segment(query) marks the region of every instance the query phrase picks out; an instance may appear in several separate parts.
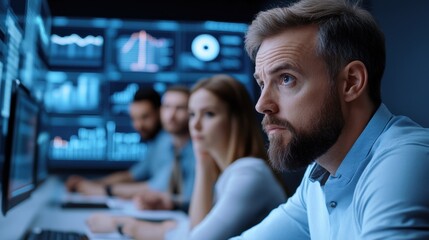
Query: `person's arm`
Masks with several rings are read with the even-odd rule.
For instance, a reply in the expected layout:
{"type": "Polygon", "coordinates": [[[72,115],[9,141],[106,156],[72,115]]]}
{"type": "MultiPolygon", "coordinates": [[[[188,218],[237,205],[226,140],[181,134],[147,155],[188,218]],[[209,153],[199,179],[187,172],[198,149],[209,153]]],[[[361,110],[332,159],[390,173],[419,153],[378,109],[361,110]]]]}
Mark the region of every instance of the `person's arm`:
{"type": "Polygon", "coordinates": [[[86,223],[91,231],[91,232],[96,233],[109,233],[117,231],[119,226],[123,226],[127,224],[133,224],[135,220],[134,218],[125,216],[114,216],[104,213],[97,213],[90,215],[90,216],[86,221],[86,223]]]}
{"type": "Polygon", "coordinates": [[[176,226],[176,222],[171,220],[158,223],[159,222],[150,222],[138,220],[132,217],[124,216],[114,216],[103,213],[97,213],[92,215],[88,218],[86,222],[90,230],[95,233],[109,233],[119,231],[119,233],[128,236],[132,237],[134,239],[144,239],[163,240],[166,232],[176,226]]]}
{"type": "Polygon", "coordinates": [[[143,239],[160,240],[164,240],[167,232],[175,227],[177,223],[173,220],[169,220],[161,222],[151,222],[139,220],[132,221],[134,222],[129,221],[124,224],[122,230],[124,235],[130,236],[134,239],[143,239]]]}
{"type": "Polygon", "coordinates": [[[143,210],[172,210],[174,209],[174,205],[173,198],[169,193],[161,192],[150,190],[148,190],[143,193],[140,192],[135,195],[134,194],[133,200],[136,207],[137,208],[143,210]]]}
{"type": "Polygon", "coordinates": [[[216,184],[219,196],[216,203],[211,210],[206,216],[192,231],[189,239],[205,239],[209,240],[220,239],[227,239],[242,232],[256,224],[264,218],[269,212],[269,211],[285,201],[285,196],[283,190],[276,180],[272,173],[262,160],[258,161],[252,159],[250,160],[239,160],[225,170],[223,174],[216,184]]]}
{"type": "Polygon", "coordinates": [[[118,171],[120,172],[115,172],[97,180],[95,181],[103,185],[109,185],[113,184],[130,182],[134,182],[134,180],[132,174],[131,175],[130,171],[118,171]]]}
{"type": "Polygon", "coordinates": [[[76,175],[72,175],[66,180],[65,185],[67,190],[71,192],[76,192],[85,195],[93,195],[100,196],[105,195],[105,189],[104,185],[101,184],[94,180],[89,180],[81,176],[76,175]]]}
{"type": "Polygon", "coordinates": [[[129,199],[133,197],[136,193],[145,191],[147,188],[147,184],[144,182],[136,182],[131,172],[132,171],[121,171],[109,175],[97,181],[102,186],[104,194],[117,197],[129,199]]]}
{"type": "MultiPolygon", "coordinates": [[[[77,175],[73,175],[68,178],[65,183],[67,190],[73,192],[77,192],[86,195],[110,195],[105,191],[109,187],[112,191],[108,193],[112,193],[114,196],[113,189],[113,184],[116,184],[126,182],[133,182],[133,177],[129,171],[123,171],[119,172],[115,172],[105,177],[93,180],[90,180],[83,177],[77,175]]],[[[134,188],[130,190],[128,189],[124,189],[125,193],[128,193],[132,191],[138,189],[134,187],[134,188]]],[[[122,196],[122,192],[122,191],[118,189],[118,196],[122,196]]],[[[129,197],[129,194],[123,194],[125,196],[129,197]]]]}
{"type": "Polygon", "coordinates": [[[286,203],[282,204],[271,211],[269,215],[264,218],[261,222],[249,229],[248,229],[236,237],[230,239],[239,240],[280,239],[286,236],[290,239],[311,239],[308,223],[307,208],[306,202],[307,202],[308,189],[310,182],[308,177],[313,165],[310,165],[303,177],[303,180],[297,189],[293,196],[289,197],[286,203]]]}
{"type": "Polygon", "coordinates": [[[189,211],[191,229],[198,224],[204,219],[211,209],[213,205],[213,188],[216,181],[219,176],[220,171],[213,158],[207,153],[198,152],[197,149],[195,153],[196,161],[196,175],[194,185],[194,190],[192,196],[191,203],[189,211]]]}
{"type": "Polygon", "coordinates": [[[109,185],[110,186],[110,190],[111,196],[119,197],[122,198],[129,199],[133,198],[136,194],[140,193],[144,193],[150,189],[149,185],[145,182],[130,182],[126,183],[120,183],[109,185]]]}
{"type": "Polygon", "coordinates": [[[87,180],[83,177],[78,175],[72,175],[68,177],[65,182],[65,186],[68,191],[73,192],[77,191],[77,187],[82,181],[87,180]]]}

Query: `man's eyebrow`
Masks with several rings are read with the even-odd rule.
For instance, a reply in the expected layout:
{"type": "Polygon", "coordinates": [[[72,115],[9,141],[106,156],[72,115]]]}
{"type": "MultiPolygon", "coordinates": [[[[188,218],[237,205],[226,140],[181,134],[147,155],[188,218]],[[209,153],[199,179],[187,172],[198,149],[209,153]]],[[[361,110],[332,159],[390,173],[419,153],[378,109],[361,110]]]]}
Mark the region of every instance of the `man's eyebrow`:
{"type": "MultiPolygon", "coordinates": [[[[297,67],[290,63],[285,62],[276,65],[268,70],[268,74],[270,75],[275,73],[281,70],[286,69],[290,69],[296,71],[298,71],[298,67],[297,67]]],[[[253,76],[256,80],[259,80],[260,78],[258,73],[254,73],[253,76]]]]}
{"type": "Polygon", "coordinates": [[[273,74],[281,70],[287,69],[295,71],[299,71],[299,68],[297,66],[287,62],[283,62],[283,63],[278,64],[271,68],[268,72],[269,74],[273,74]]]}

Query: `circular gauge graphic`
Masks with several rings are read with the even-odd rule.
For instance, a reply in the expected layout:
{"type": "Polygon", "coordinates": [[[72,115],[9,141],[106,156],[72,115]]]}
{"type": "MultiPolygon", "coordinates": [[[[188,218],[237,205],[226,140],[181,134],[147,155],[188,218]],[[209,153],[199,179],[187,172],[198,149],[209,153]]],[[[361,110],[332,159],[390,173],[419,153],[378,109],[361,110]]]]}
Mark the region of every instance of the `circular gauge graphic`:
{"type": "Polygon", "coordinates": [[[217,39],[211,35],[207,34],[201,34],[203,35],[198,35],[192,42],[191,48],[193,53],[196,58],[202,61],[209,61],[213,60],[218,56],[220,51],[220,47],[219,43],[217,39]]]}

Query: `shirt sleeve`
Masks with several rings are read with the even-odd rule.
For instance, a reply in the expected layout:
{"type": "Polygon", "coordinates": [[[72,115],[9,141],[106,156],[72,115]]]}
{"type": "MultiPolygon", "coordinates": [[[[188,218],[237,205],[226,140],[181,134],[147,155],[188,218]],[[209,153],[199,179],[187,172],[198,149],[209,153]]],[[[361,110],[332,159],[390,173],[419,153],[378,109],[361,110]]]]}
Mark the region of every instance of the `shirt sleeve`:
{"type": "Polygon", "coordinates": [[[242,233],[241,235],[230,239],[237,240],[251,240],[268,239],[272,240],[295,239],[310,239],[306,207],[305,200],[307,193],[308,176],[310,167],[303,177],[303,181],[296,191],[294,195],[288,199],[288,201],[275,209],[262,221],[257,225],[242,233]]]}
{"type": "Polygon", "coordinates": [[[356,196],[359,196],[353,206],[361,239],[429,239],[429,187],[425,186],[428,181],[429,157],[428,146],[416,145],[408,145],[384,151],[384,152],[373,157],[374,161],[367,167],[367,171],[361,176],[362,182],[356,186],[356,196]]]}
{"type": "Polygon", "coordinates": [[[147,150],[145,154],[140,161],[133,165],[129,170],[132,176],[135,181],[147,181],[151,179],[159,166],[161,161],[159,161],[161,154],[165,149],[169,141],[168,139],[169,135],[162,131],[161,130],[155,138],[147,143],[147,150]]]}
{"type": "Polygon", "coordinates": [[[144,181],[149,179],[150,177],[150,163],[148,158],[145,158],[141,160],[133,165],[129,170],[129,171],[131,174],[131,175],[135,181],[144,181]]]}

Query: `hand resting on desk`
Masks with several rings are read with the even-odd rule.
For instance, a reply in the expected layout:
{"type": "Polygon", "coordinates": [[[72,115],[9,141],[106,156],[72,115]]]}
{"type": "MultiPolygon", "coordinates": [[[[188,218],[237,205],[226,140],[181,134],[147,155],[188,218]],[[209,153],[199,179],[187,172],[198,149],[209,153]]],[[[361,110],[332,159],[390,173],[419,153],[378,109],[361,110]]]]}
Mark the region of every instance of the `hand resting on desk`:
{"type": "Polygon", "coordinates": [[[104,185],[98,182],[89,180],[81,176],[77,175],[72,175],[66,180],[65,184],[67,191],[72,192],[77,192],[84,195],[88,195],[101,196],[105,195],[105,190],[104,185]]]}
{"type": "Polygon", "coordinates": [[[136,194],[133,199],[135,205],[137,209],[144,210],[172,210],[174,206],[172,197],[170,194],[166,193],[159,192],[153,191],[148,190],[143,193],[140,194],[136,194]]]}
{"type": "Polygon", "coordinates": [[[65,183],[66,189],[70,192],[75,192],[77,188],[77,187],[81,181],[85,180],[85,178],[81,176],[77,175],[72,175],[67,179],[65,183]]]}
{"type": "Polygon", "coordinates": [[[131,223],[135,221],[138,221],[133,218],[129,217],[116,216],[112,216],[108,214],[104,213],[95,213],[88,218],[86,223],[92,232],[97,233],[107,233],[114,232],[118,230],[118,226],[123,226],[127,225],[127,227],[132,225],[131,223]],[[130,224],[125,224],[128,223],[130,224]]]}
{"type": "Polygon", "coordinates": [[[90,230],[94,233],[110,233],[117,232],[120,228],[121,234],[132,237],[134,239],[159,239],[156,237],[160,236],[159,232],[163,232],[176,226],[176,222],[173,220],[169,220],[161,222],[150,222],[146,221],[138,220],[132,217],[126,216],[114,216],[102,213],[97,213],[90,216],[87,220],[87,224],[90,230]]]}

